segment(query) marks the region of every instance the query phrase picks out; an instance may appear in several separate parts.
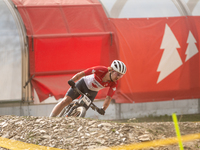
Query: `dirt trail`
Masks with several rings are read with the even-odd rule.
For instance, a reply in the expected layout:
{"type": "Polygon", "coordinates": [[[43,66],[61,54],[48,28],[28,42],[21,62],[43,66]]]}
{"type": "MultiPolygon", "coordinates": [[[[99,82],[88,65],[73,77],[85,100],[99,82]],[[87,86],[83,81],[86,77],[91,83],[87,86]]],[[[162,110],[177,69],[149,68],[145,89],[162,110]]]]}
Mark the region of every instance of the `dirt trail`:
{"type": "MultiPolygon", "coordinates": [[[[1,116],[0,117],[0,136],[11,139],[17,140],[28,143],[45,146],[73,150],[80,150],[95,149],[103,147],[111,147],[119,145],[123,145],[155,140],[159,139],[163,139],[171,137],[177,137],[174,128],[174,124],[171,122],[163,122],[141,123],[118,123],[107,121],[94,120],[90,119],[67,117],[69,118],[59,118],[37,117],[1,116]]],[[[181,122],[179,124],[181,135],[186,135],[191,134],[200,133],[200,122],[181,122]]],[[[200,150],[200,140],[195,140],[183,144],[185,150],[200,150]]],[[[179,150],[178,144],[174,145],[170,145],[166,146],[156,147],[147,148],[147,150],[179,150]]]]}

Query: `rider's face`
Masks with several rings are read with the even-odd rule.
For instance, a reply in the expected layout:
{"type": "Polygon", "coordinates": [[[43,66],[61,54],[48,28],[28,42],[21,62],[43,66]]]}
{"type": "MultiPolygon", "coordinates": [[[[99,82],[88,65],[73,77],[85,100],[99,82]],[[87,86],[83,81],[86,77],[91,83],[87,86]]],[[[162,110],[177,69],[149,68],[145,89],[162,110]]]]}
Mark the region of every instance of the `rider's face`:
{"type": "Polygon", "coordinates": [[[116,81],[123,77],[123,74],[119,73],[115,71],[113,71],[111,75],[113,81],[116,81]]]}

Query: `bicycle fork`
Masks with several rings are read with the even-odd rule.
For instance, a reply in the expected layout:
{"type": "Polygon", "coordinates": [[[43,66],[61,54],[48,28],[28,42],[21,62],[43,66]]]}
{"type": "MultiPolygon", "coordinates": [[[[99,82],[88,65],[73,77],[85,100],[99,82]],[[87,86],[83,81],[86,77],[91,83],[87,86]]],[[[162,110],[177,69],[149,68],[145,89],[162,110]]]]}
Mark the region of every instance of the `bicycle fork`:
{"type": "Polygon", "coordinates": [[[66,118],[67,117],[73,112],[73,110],[79,107],[77,104],[74,104],[66,114],[66,118]]]}

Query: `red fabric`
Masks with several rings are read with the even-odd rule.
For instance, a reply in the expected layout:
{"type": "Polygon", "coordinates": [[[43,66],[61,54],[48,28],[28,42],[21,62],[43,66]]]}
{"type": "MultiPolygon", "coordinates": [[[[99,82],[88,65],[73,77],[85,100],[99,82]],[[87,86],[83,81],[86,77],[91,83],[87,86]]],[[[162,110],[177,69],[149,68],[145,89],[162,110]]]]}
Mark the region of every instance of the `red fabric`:
{"type": "Polygon", "coordinates": [[[31,1],[33,0],[13,0],[18,9],[26,27],[28,35],[55,34],[74,33],[85,33],[104,32],[108,29],[107,22],[108,21],[100,3],[96,0],[49,0],[43,1],[37,0],[31,1]]]}
{"type": "MultiPolygon", "coordinates": [[[[69,87],[66,83],[74,74],[87,68],[100,65],[109,66],[114,59],[118,59],[124,62],[127,66],[127,72],[120,81],[116,92],[113,98],[119,103],[146,102],[195,98],[200,98],[199,61],[199,52],[200,16],[158,18],[116,19],[112,18],[108,19],[101,5],[98,0],[47,0],[43,1],[39,0],[13,0],[22,18],[26,28],[29,42],[30,76],[35,75],[31,82],[41,101],[45,100],[49,95],[53,96],[57,99],[64,96],[69,87]],[[187,53],[188,48],[194,52],[198,52],[186,61],[187,57],[192,54],[187,53]],[[188,43],[189,34],[190,38],[188,43]]],[[[98,93],[97,98],[105,98],[108,88],[98,93]]]]}
{"type": "MultiPolygon", "coordinates": [[[[118,103],[143,102],[157,101],[178,99],[195,98],[200,98],[199,69],[199,52],[192,57],[186,62],[186,50],[189,44],[188,45],[187,41],[190,30],[197,42],[191,44],[199,50],[199,39],[200,29],[198,28],[200,24],[200,17],[173,17],[171,18],[162,18],[140,19],[111,19],[112,24],[114,24],[116,28],[119,41],[119,53],[121,59],[127,66],[127,74],[121,79],[121,83],[120,90],[121,98],[116,99],[118,103]],[[162,57],[169,57],[171,58],[175,55],[171,55],[165,54],[174,48],[174,51],[178,50],[177,57],[180,56],[182,64],[173,71],[163,79],[157,83],[160,72],[158,71],[158,67],[162,57]],[[179,43],[180,47],[171,47],[168,51],[166,48],[161,48],[161,46],[166,26],[167,25],[169,27],[179,43]]],[[[171,61],[165,63],[165,67],[163,67],[163,71],[167,71],[169,66],[168,65],[169,63],[172,67],[179,59],[175,59],[174,62],[171,61]]],[[[173,40],[167,39],[166,47],[172,44],[173,40]]]]}
{"type": "MultiPolygon", "coordinates": [[[[12,0],[16,5],[25,25],[27,32],[29,44],[30,74],[30,77],[34,76],[31,82],[38,95],[40,102],[53,95],[57,100],[58,99],[64,96],[68,89],[67,81],[76,73],[91,67],[100,65],[109,66],[113,59],[117,58],[115,42],[113,39],[113,34],[109,25],[108,20],[102,7],[98,0],[49,0],[45,1],[35,0],[34,1],[28,0],[12,0]]],[[[101,98],[106,97],[107,89],[98,92],[97,98],[101,98]]]]}
{"type": "Polygon", "coordinates": [[[96,65],[101,64],[108,65],[110,61],[106,58],[109,57],[109,49],[108,42],[110,38],[110,34],[104,34],[104,35],[84,37],[80,36],[73,37],[51,38],[35,38],[34,41],[34,51],[31,51],[31,53],[34,53],[34,68],[33,72],[31,69],[31,74],[33,74],[39,72],[50,72],[54,71],[73,70],[82,70],[86,68],[91,67],[92,67],[94,63],[96,65]]]}
{"type": "Polygon", "coordinates": [[[58,5],[65,6],[81,5],[88,5],[95,4],[99,4],[99,1],[97,0],[48,0],[44,1],[38,0],[13,0],[13,1],[17,6],[22,7],[30,7],[37,6],[44,7],[49,6],[47,7],[52,6],[60,6],[58,5]]]}

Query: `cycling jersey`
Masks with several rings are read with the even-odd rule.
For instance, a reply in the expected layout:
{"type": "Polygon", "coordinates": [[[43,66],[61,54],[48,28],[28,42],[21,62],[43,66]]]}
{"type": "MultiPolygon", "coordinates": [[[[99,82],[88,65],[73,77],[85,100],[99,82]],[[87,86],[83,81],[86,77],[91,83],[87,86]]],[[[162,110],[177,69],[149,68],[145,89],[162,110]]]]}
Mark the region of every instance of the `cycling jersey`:
{"type": "Polygon", "coordinates": [[[88,88],[89,89],[93,91],[98,91],[106,87],[110,87],[108,92],[107,95],[108,96],[112,97],[114,94],[116,90],[117,84],[118,86],[118,81],[114,82],[111,81],[105,82],[102,81],[104,76],[105,76],[108,71],[108,68],[103,66],[98,66],[90,68],[89,68],[85,70],[84,71],[84,72],[86,76],[83,77],[84,81],[85,81],[86,85],[88,88]]]}

